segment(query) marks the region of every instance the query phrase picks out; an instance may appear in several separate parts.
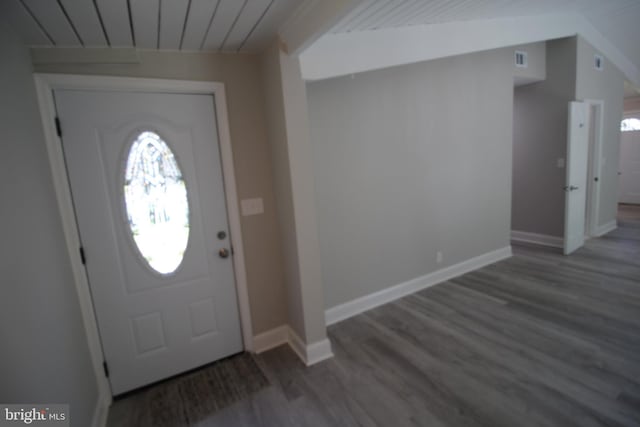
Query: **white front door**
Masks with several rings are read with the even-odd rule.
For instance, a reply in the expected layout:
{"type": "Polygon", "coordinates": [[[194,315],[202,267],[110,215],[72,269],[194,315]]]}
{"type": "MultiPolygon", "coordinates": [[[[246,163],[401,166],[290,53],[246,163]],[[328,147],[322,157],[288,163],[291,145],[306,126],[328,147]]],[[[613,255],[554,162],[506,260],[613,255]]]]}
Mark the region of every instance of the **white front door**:
{"type": "Polygon", "coordinates": [[[587,122],[588,118],[588,105],[581,102],[569,102],[569,113],[566,172],[565,205],[564,253],[569,254],[584,245],[587,180],[588,158],[589,147],[587,122]]]}
{"type": "Polygon", "coordinates": [[[623,203],[640,204],[640,131],[627,131],[621,133],[620,160],[620,171],[621,173],[619,186],[620,190],[619,202],[623,203]]]}
{"type": "Polygon", "coordinates": [[[56,90],[54,94],[57,113],[63,128],[63,147],[97,321],[113,394],[120,394],[239,352],[243,350],[224,195],[213,96],[207,95],[56,90]]]}

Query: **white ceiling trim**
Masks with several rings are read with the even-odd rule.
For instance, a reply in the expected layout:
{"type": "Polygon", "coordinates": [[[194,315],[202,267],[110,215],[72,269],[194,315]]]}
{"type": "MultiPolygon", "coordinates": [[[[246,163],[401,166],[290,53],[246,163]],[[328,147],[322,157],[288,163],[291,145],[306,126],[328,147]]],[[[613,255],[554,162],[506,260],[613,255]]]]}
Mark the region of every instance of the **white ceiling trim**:
{"type": "Polygon", "coordinates": [[[304,80],[317,80],[347,75],[367,71],[480,51],[577,35],[582,36],[621,70],[632,83],[640,86],[640,73],[637,66],[633,63],[602,35],[582,16],[574,14],[555,14],[524,17],[454,22],[332,34],[326,34],[299,55],[304,80]]]}
{"type": "Polygon", "coordinates": [[[31,48],[30,52],[33,65],[54,64],[136,64],[140,63],[139,54],[140,50],[133,48],[31,48]]]}

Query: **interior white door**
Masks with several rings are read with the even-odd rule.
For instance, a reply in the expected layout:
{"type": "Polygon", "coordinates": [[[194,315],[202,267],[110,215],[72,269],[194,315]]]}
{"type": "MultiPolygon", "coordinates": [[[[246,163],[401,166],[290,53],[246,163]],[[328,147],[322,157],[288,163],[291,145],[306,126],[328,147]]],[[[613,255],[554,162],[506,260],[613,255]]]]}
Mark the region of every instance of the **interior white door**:
{"type": "Polygon", "coordinates": [[[568,127],[566,173],[565,200],[564,253],[569,254],[584,245],[586,197],[587,183],[588,155],[589,146],[587,121],[588,117],[588,105],[581,102],[569,102],[569,120],[568,127]]]}
{"type": "Polygon", "coordinates": [[[243,350],[232,260],[230,256],[226,207],[219,154],[213,96],[205,95],[58,90],[54,93],[57,112],[63,128],[63,146],[88,276],[112,391],[116,395],[146,385],[243,350]]]}
{"type": "Polygon", "coordinates": [[[640,204],[640,131],[628,131],[621,134],[620,159],[620,170],[621,174],[619,183],[620,189],[620,195],[619,199],[620,203],[640,204]]]}

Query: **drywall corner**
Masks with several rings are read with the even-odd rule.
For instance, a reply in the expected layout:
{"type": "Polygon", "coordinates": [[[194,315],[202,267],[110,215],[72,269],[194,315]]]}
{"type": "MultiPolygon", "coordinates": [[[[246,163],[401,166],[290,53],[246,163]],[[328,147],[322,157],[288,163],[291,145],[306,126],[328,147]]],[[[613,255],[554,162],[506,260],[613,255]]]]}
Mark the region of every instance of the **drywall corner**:
{"type": "Polygon", "coordinates": [[[266,108],[268,116],[268,129],[274,173],[275,189],[278,211],[279,224],[283,242],[289,323],[293,331],[306,343],[319,341],[326,338],[326,330],[323,313],[323,296],[313,190],[313,177],[311,165],[307,110],[306,89],[300,74],[298,59],[282,52],[277,41],[262,56],[261,62],[265,91],[266,108]]]}

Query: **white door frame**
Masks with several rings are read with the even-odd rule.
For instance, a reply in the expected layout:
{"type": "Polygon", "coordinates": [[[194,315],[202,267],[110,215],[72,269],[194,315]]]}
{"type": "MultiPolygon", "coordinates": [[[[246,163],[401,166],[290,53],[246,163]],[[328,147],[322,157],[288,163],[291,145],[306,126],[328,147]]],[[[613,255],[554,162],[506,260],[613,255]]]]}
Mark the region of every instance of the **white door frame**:
{"type": "MultiPolygon", "coordinates": [[[[629,118],[640,118],[640,109],[635,109],[633,110],[623,111],[623,115],[621,120],[629,118]]],[[[618,203],[622,203],[620,199],[621,199],[621,195],[620,190],[621,180],[620,176],[622,172],[621,169],[621,153],[619,150],[618,169],[618,181],[617,185],[618,191],[618,203]]],[[[622,136],[621,134],[620,141],[621,145],[622,136]]]]}
{"type": "Polygon", "coordinates": [[[34,77],[47,150],[52,173],[54,187],[78,297],[89,347],[99,391],[99,399],[96,417],[106,416],[106,413],[98,416],[98,411],[106,411],[111,402],[112,394],[103,370],[104,359],[86,271],[79,256],[80,240],[63,153],[62,142],[57,133],[55,122],[56,113],[53,91],[59,89],[90,90],[94,91],[155,92],[190,94],[206,94],[213,95],[215,106],[227,211],[230,230],[230,238],[234,252],[233,262],[244,348],[249,351],[253,349],[251,319],[236,186],[224,84],[217,82],[204,82],[156,79],[35,73],[34,77]]]}
{"type": "Polygon", "coordinates": [[[589,110],[589,121],[588,125],[591,129],[591,120],[594,120],[590,113],[593,106],[595,110],[594,137],[594,145],[589,144],[589,157],[592,163],[588,165],[587,198],[587,207],[586,205],[587,218],[585,230],[585,235],[589,237],[598,236],[600,195],[602,180],[601,172],[604,110],[604,100],[585,99],[584,102],[589,110]],[[599,180],[597,184],[592,179],[597,176],[599,180]]]}

